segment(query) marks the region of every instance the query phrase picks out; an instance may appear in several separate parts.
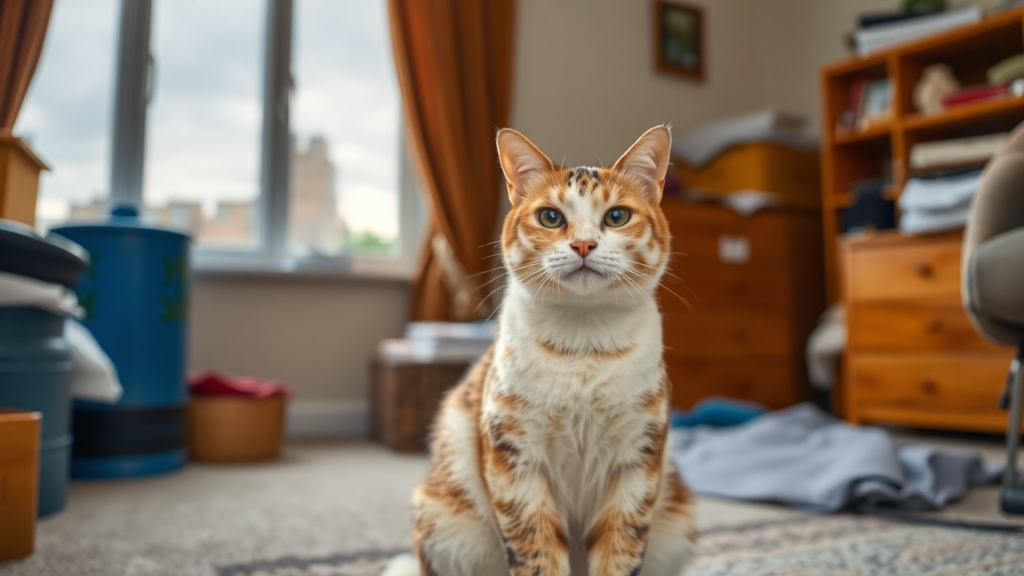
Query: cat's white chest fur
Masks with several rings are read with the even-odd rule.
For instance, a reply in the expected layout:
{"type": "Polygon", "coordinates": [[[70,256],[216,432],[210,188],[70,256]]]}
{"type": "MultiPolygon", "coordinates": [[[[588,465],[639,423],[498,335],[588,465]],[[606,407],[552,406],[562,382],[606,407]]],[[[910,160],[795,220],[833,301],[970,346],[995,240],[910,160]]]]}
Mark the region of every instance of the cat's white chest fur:
{"type": "Polygon", "coordinates": [[[584,527],[600,505],[600,499],[617,464],[632,458],[638,449],[634,442],[649,419],[637,416],[642,397],[658,389],[662,380],[662,344],[661,317],[653,299],[634,307],[586,307],[544,306],[513,290],[506,299],[501,319],[501,330],[495,356],[497,372],[496,391],[522,397],[532,407],[522,415],[520,424],[529,453],[523,455],[550,472],[553,494],[574,532],[584,527]]]}

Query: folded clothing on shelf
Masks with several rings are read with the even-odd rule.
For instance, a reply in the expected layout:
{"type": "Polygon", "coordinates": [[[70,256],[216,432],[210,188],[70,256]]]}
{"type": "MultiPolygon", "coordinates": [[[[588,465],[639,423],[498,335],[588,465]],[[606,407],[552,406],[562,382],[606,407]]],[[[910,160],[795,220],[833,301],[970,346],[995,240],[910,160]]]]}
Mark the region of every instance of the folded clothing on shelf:
{"type": "Polygon", "coordinates": [[[959,175],[932,179],[915,178],[908,180],[899,199],[901,214],[899,225],[901,231],[908,234],[915,234],[956,229],[964,226],[968,218],[971,202],[981,182],[981,170],[959,175]]]}
{"type": "Polygon", "coordinates": [[[712,161],[725,151],[736,145],[753,142],[771,142],[783,144],[798,148],[815,150],[819,147],[816,139],[804,133],[806,118],[797,114],[768,109],[702,125],[687,132],[674,140],[672,146],[672,155],[684,161],[691,167],[698,168],[712,161]]]}
{"type": "Polygon", "coordinates": [[[910,152],[910,168],[917,170],[941,167],[983,164],[998,152],[1009,139],[1009,133],[995,133],[986,135],[921,143],[913,146],[910,152]]]}

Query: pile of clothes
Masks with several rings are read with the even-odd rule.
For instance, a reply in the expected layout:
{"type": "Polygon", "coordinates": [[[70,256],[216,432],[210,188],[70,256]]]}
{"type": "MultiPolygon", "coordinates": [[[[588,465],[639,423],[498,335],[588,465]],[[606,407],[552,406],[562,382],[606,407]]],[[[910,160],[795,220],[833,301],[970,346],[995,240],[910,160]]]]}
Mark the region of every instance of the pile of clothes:
{"type": "Polygon", "coordinates": [[[772,502],[814,511],[831,512],[868,505],[911,511],[938,510],[964,496],[971,488],[997,483],[1005,467],[1000,463],[987,462],[975,451],[909,443],[900,445],[882,428],[853,425],[836,418],[810,403],[772,412],[752,404],[712,398],[695,406],[691,413],[674,413],[670,442],[672,457],[685,481],[695,493],[706,496],[749,501],[772,502]]]}

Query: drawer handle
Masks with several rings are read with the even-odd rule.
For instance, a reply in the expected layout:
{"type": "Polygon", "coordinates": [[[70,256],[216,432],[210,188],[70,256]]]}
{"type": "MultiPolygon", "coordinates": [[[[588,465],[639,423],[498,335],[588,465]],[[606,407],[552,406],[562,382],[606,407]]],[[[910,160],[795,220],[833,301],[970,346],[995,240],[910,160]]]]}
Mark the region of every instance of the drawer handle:
{"type": "Polygon", "coordinates": [[[747,288],[745,283],[737,283],[733,285],[733,290],[734,294],[739,295],[743,295],[747,293],[747,288]]]}
{"type": "Polygon", "coordinates": [[[941,319],[936,318],[929,322],[926,329],[930,333],[940,333],[943,329],[943,323],[941,319]]]}
{"type": "Polygon", "coordinates": [[[915,272],[920,276],[924,278],[928,278],[932,277],[934,273],[934,269],[929,263],[925,262],[918,262],[915,266],[915,272]]]}
{"type": "Polygon", "coordinates": [[[931,395],[935,395],[938,391],[938,387],[936,383],[933,379],[927,377],[923,377],[919,382],[919,386],[922,392],[931,395]]]}
{"type": "Polygon", "coordinates": [[[744,331],[740,331],[733,334],[733,338],[736,344],[747,344],[747,335],[744,331]]]}

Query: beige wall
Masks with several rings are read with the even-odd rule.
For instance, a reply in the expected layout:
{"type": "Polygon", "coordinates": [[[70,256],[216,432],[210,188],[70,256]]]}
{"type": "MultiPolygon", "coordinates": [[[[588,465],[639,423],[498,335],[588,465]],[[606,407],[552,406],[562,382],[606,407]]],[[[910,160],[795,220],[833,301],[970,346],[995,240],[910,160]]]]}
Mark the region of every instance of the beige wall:
{"type": "Polygon", "coordinates": [[[711,0],[698,3],[710,6],[706,11],[708,47],[707,78],[704,84],[653,72],[652,2],[645,0],[520,0],[518,22],[512,124],[557,162],[573,165],[612,164],[647,128],[671,121],[678,132],[695,123],[755,109],[762,105],[757,64],[757,21],[752,15],[755,0],[711,0]]]}
{"type": "Polygon", "coordinates": [[[406,319],[408,288],[403,282],[276,277],[255,275],[234,276],[201,274],[193,281],[190,316],[190,370],[216,369],[233,374],[283,380],[294,387],[299,402],[336,402],[363,403],[368,399],[369,366],[376,344],[381,338],[400,336],[406,319]]]}
{"type": "MultiPolygon", "coordinates": [[[[758,24],[758,50],[761,93],[761,107],[772,107],[806,114],[816,133],[820,128],[820,104],[819,71],[822,66],[849,56],[846,38],[853,29],[858,14],[893,10],[900,3],[896,0],[747,0],[747,5],[756,6],[755,17],[758,24]]],[[[985,9],[995,8],[1002,0],[949,0],[948,4],[951,9],[977,5],[985,9]]]]}
{"type": "Polygon", "coordinates": [[[760,84],[762,88],[761,107],[771,107],[806,114],[816,134],[820,126],[819,85],[819,71],[822,66],[849,56],[846,37],[853,29],[857,15],[866,12],[891,10],[898,2],[891,0],[750,0],[757,6],[760,84]]]}

